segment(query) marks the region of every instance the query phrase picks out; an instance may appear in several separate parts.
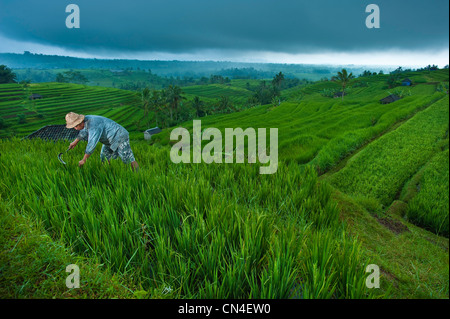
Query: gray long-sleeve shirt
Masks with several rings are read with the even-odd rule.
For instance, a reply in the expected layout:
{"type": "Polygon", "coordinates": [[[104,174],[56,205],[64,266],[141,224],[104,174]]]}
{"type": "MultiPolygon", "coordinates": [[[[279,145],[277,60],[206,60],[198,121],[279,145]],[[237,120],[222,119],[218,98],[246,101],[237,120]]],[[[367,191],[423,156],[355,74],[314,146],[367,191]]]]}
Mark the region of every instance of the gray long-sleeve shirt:
{"type": "Polygon", "coordinates": [[[84,140],[88,141],[85,153],[88,154],[92,154],[98,142],[110,147],[114,151],[118,148],[119,144],[129,139],[129,134],[127,130],[123,127],[114,121],[105,117],[93,115],[85,115],[85,125],[84,129],[80,130],[79,134],[77,138],[80,140],[84,140]]]}

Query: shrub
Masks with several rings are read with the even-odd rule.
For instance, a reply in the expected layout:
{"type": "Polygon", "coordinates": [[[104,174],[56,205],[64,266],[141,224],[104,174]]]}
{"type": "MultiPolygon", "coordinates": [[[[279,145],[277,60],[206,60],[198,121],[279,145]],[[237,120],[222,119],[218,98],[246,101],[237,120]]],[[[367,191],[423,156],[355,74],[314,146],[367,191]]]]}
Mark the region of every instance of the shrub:
{"type": "Polygon", "coordinates": [[[397,88],[393,90],[388,92],[389,95],[393,95],[392,94],[399,96],[401,98],[402,98],[413,95],[412,94],[410,89],[406,90],[399,88],[397,88]]]}
{"type": "Polygon", "coordinates": [[[326,97],[333,98],[334,96],[339,90],[335,89],[324,89],[319,93],[324,97],[326,97]]]}

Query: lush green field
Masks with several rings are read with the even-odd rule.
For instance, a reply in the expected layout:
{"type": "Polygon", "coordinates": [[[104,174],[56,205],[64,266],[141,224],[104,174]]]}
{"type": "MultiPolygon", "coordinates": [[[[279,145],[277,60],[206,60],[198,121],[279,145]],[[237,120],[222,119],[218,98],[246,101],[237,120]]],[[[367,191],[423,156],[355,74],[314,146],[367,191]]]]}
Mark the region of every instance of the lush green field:
{"type": "MultiPolygon", "coordinates": [[[[109,116],[130,130],[132,147],[141,168],[137,175],[118,160],[103,166],[99,160],[99,147],[83,168],[78,168],[76,163],[83,157],[84,143],[64,155],[67,167],[58,162],[56,155],[67,148],[67,142],[48,143],[41,141],[0,140],[0,165],[4,176],[0,184],[1,207],[5,216],[13,216],[17,212],[40,221],[51,236],[81,256],[98,260],[110,271],[132,279],[134,287],[143,287],[134,293],[145,297],[192,298],[448,298],[448,146],[449,100],[447,94],[437,89],[440,83],[448,81],[448,69],[431,72],[416,72],[405,74],[416,83],[412,88],[395,88],[407,94],[400,100],[390,104],[382,104],[378,101],[393,92],[386,85],[387,74],[362,79],[368,84],[350,88],[344,99],[324,97],[323,91],[339,88],[335,82],[323,81],[282,91],[283,102],[280,106],[264,105],[236,113],[212,115],[201,118],[202,128],[215,127],[224,133],[225,128],[278,128],[279,144],[279,167],[275,175],[259,175],[260,164],[175,164],[170,161],[170,128],[155,136],[150,144],[142,141],[142,133],[133,125],[143,114],[133,93],[121,90],[52,83],[31,86],[32,92],[48,96],[33,105],[23,100],[24,90],[18,85],[0,85],[0,114],[19,137],[51,122],[63,123],[64,115],[69,111],[109,116]],[[381,266],[381,289],[367,289],[365,267],[372,262],[381,266]],[[18,123],[17,115],[29,111],[43,114],[43,118],[28,116],[25,123],[18,123]]],[[[183,88],[188,98],[199,96],[210,102],[224,94],[238,103],[252,93],[242,81],[224,85],[212,85],[183,88]]],[[[179,124],[192,132],[192,121],[179,124]]]]}
{"type": "Polygon", "coordinates": [[[68,163],[64,168],[56,159],[57,149],[65,149],[65,144],[13,140],[0,141],[1,169],[10,172],[1,180],[0,191],[8,211],[20,207],[23,213],[39,218],[54,237],[62,240],[79,254],[96,257],[116,271],[132,274],[152,296],[170,288],[169,297],[198,298],[363,298],[373,296],[373,291],[365,287],[365,267],[370,261],[363,255],[357,242],[345,234],[345,226],[340,222],[338,207],[330,200],[331,188],[319,182],[313,168],[303,172],[283,165],[275,175],[260,175],[257,165],[178,165],[171,163],[168,149],[149,148],[146,144],[132,144],[142,168],[138,175],[124,168],[122,163],[115,162],[110,166],[102,166],[99,161],[92,159],[84,169],[77,169],[76,164],[83,151],[82,147],[64,156],[68,163]]]}

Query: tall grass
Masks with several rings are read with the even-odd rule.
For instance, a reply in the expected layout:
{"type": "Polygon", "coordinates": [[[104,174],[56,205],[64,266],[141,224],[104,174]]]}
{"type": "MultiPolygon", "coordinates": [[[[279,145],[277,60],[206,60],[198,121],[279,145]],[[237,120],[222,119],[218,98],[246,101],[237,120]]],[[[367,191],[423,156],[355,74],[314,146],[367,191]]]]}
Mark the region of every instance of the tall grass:
{"type": "Polygon", "coordinates": [[[136,143],[131,144],[142,169],[137,175],[119,161],[113,161],[111,165],[102,165],[97,157],[98,149],[83,168],[77,168],[77,162],[82,156],[82,147],[65,154],[66,166],[58,162],[56,155],[67,146],[62,143],[47,143],[40,141],[13,141],[0,140],[0,164],[3,174],[0,190],[9,210],[18,210],[41,219],[53,238],[59,238],[81,255],[97,257],[114,271],[130,274],[152,295],[159,296],[166,291],[168,297],[183,298],[360,298],[373,297],[373,293],[360,283],[365,281],[365,267],[369,262],[362,254],[357,243],[342,233],[345,228],[339,219],[339,211],[330,198],[330,186],[318,182],[316,171],[309,167],[301,171],[296,165],[280,167],[275,175],[259,175],[259,166],[250,164],[198,165],[174,164],[170,162],[169,150],[136,143]]]}

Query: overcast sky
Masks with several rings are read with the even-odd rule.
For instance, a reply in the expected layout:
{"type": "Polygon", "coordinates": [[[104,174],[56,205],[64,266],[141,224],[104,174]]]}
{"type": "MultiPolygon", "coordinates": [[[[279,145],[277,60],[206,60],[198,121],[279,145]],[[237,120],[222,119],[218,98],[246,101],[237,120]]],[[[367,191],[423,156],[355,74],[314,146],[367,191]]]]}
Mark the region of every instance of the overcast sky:
{"type": "Polygon", "coordinates": [[[436,64],[442,67],[448,63],[449,45],[449,0],[443,0],[307,0],[131,0],[127,1],[85,0],[56,1],[52,0],[0,0],[0,52],[21,52],[25,50],[37,53],[105,58],[118,58],[198,60],[217,60],[257,62],[396,65],[421,66],[436,64]],[[80,29],[68,29],[65,23],[67,15],[65,7],[72,2],[80,7],[80,29]],[[366,28],[366,5],[376,3],[380,9],[380,29],[370,29],[366,28]]]}

